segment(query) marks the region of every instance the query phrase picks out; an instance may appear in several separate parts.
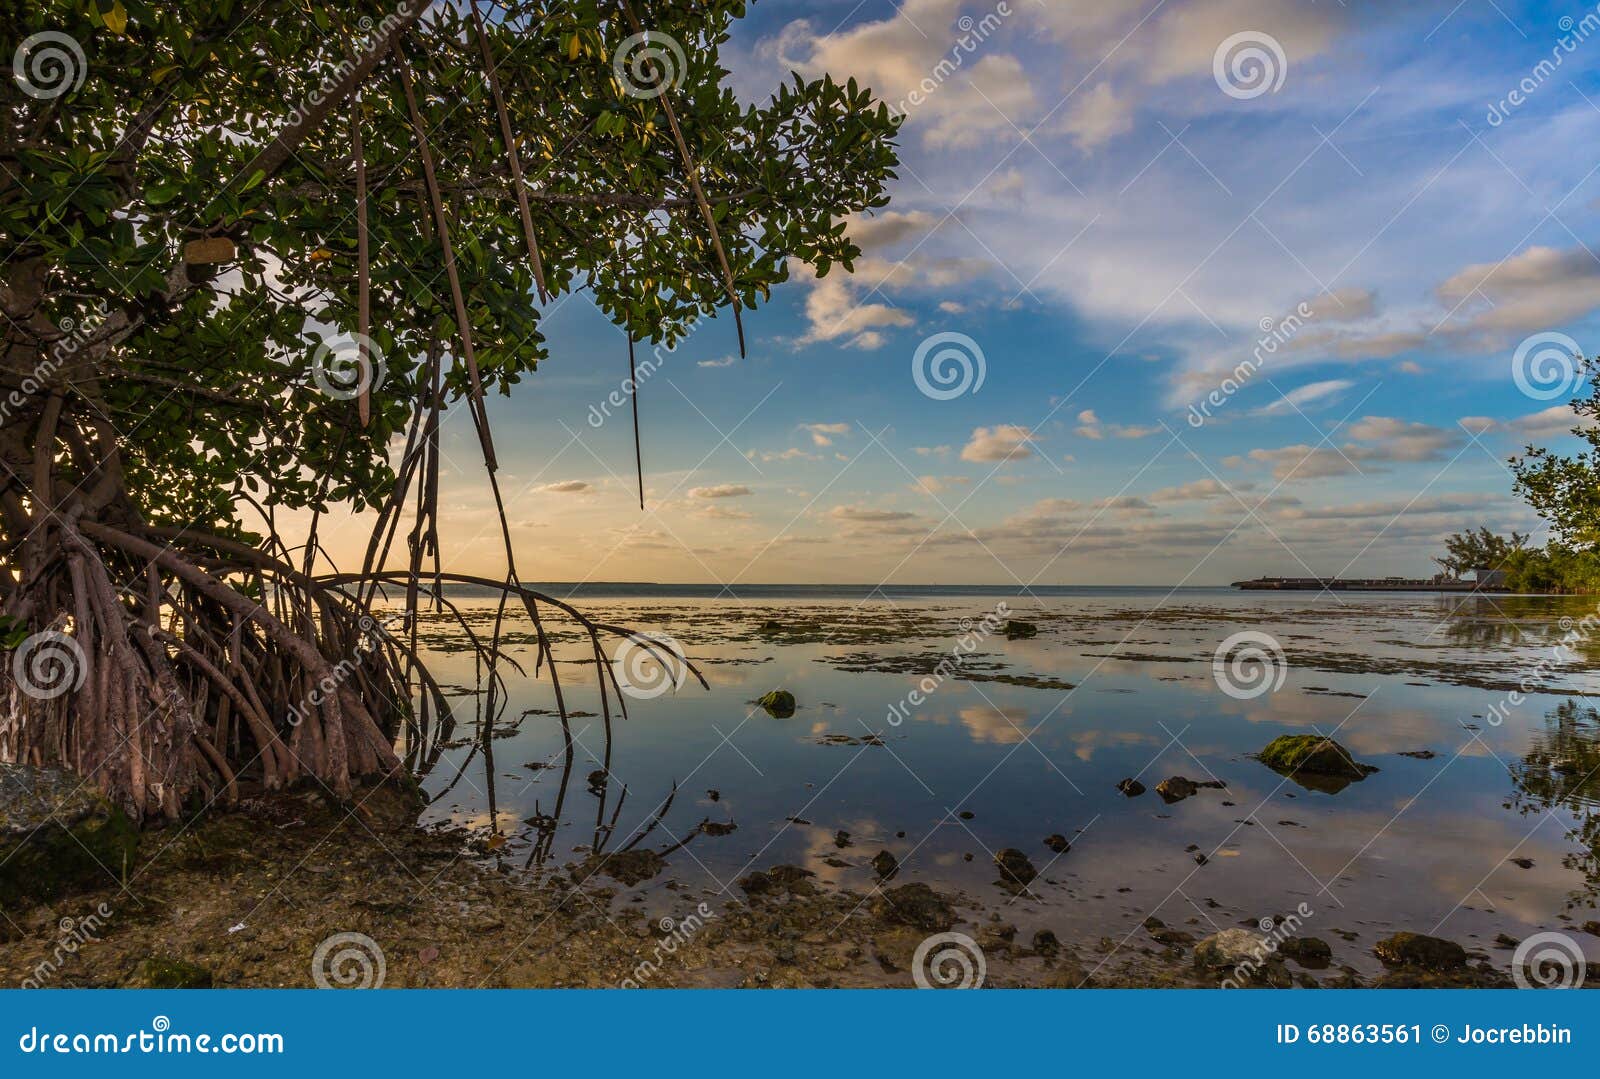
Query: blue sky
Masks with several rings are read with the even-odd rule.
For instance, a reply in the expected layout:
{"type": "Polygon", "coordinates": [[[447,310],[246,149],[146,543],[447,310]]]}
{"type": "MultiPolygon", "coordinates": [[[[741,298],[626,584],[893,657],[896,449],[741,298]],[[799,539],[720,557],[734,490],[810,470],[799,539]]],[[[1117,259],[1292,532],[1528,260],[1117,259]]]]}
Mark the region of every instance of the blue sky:
{"type": "MultiPolygon", "coordinates": [[[[1442,533],[1480,523],[1525,529],[1538,522],[1512,497],[1504,458],[1525,443],[1566,444],[1561,341],[1590,348],[1600,296],[1600,14],[1591,6],[1481,0],[1402,4],[1297,0],[1105,0],[1099,3],[760,0],[724,54],[740,95],[759,99],[788,69],[856,77],[892,103],[927,89],[907,110],[901,174],[886,212],[850,226],[866,251],[854,278],[796,279],[746,320],[750,354],[740,361],[730,320],[705,324],[643,384],[641,400],[649,508],[636,505],[629,416],[589,419],[627,371],[624,341],[579,297],[548,315],[554,360],[494,410],[525,577],[609,580],[1212,584],[1259,574],[1424,574],[1442,533]],[[982,385],[940,400],[920,392],[912,368],[920,344],[941,333],[982,362],[982,385]],[[1271,334],[1283,339],[1231,392],[1224,381],[1271,334]],[[1189,410],[1215,391],[1206,418],[1189,410]]],[[[464,569],[497,566],[484,489],[463,425],[455,425],[447,549],[464,569]]]]}

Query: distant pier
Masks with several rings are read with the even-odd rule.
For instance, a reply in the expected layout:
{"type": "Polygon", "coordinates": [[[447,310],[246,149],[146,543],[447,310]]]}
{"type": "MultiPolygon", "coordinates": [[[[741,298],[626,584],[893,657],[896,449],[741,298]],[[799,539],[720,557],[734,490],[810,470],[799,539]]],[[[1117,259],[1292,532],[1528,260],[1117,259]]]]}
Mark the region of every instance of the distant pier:
{"type": "Polygon", "coordinates": [[[1507,593],[1511,590],[1501,585],[1471,581],[1442,581],[1396,577],[1369,578],[1262,577],[1250,580],[1233,582],[1233,587],[1249,591],[1320,591],[1478,593],[1507,593]]]}

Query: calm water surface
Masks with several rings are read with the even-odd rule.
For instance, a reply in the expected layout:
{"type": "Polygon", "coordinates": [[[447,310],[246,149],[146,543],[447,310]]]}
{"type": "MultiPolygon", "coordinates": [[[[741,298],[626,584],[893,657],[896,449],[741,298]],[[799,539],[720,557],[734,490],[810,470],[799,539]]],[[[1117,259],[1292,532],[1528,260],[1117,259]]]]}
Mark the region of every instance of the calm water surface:
{"type": "MultiPolygon", "coordinates": [[[[1026,930],[1048,926],[1065,940],[1132,942],[1150,914],[1200,935],[1308,906],[1305,932],[1330,940],[1338,960],[1371,970],[1370,944],[1398,928],[1439,934],[1507,963],[1495,937],[1575,927],[1596,916],[1600,728],[1589,708],[1599,657],[1581,644],[1555,649],[1594,607],[1592,598],[1484,598],[1141,589],[1059,589],[1033,597],[955,590],[870,595],[817,589],[723,595],[602,594],[574,599],[589,616],[677,639],[710,681],[637,701],[606,730],[586,640],[558,621],[567,707],[582,711],[564,732],[548,682],[505,673],[508,688],[489,719],[474,657],[445,618],[429,617],[435,675],[452,689],[456,723],[422,753],[430,820],[480,828],[495,860],[516,871],[559,872],[597,848],[666,850],[667,868],[617,898],[673,910],[689,895],[739,898],[738,877],[777,864],[803,865],[825,881],[869,894],[878,879],[867,863],[882,849],[902,863],[894,884],[917,881],[964,894],[1026,930]],[[1332,794],[1288,781],[1249,756],[1277,735],[1330,733],[1377,772],[1332,794]],[[1072,689],[948,679],[895,725],[889,711],[1000,601],[1040,630],[1034,639],[983,638],[966,669],[1069,683],[1072,689]],[[1240,631],[1271,635],[1285,653],[1282,686],[1243,700],[1222,691],[1212,661],[1219,644],[1240,631]],[[1017,898],[995,884],[994,851],[1019,847],[1042,873],[1030,893],[1017,898]],[[1153,788],[1173,774],[1227,784],[1167,806],[1153,788]],[[752,702],[780,686],[799,701],[792,718],[774,718],[752,702]],[[1116,790],[1119,779],[1139,778],[1150,791],[1132,799],[1116,790]],[[1071,850],[1057,856],[1043,842],[1052,833],[1071,838],[1071,850]],[[763,636],[770,619],[796,632],[763,636]],[[1535,691],[1513,693],[1526,675],[1535,691]]],[[[508,654],[532,671],[531,623],[507,609],[508,654]]],[[[479,634],[493,627],[495,599],[455,597],[479,634]]],[[[1591,962],[1600,962],[1600,937],[1578,933],[1591,962]]]]}

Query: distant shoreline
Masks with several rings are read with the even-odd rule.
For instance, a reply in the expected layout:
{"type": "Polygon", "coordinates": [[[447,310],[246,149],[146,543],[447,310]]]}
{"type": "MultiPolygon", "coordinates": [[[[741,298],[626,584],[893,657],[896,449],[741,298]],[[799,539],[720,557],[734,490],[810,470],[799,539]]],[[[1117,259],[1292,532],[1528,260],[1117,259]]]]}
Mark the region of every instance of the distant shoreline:
{"type": "Polygon", "coordinates": [[[1513,590],[1502,585],[1457,580],[1447,581],[1395,577],[1373,578],[1298,578],[1263,577],[1235,582],[1231,587],[1244,591],[1417,592],[1433,593],[1510,595],[1513,590]]]}
{"type": "MultiPolygon", "coordinates": [[[[713,583],[610,582],[523,582],[528,587],[564,600],[627,599],[762,601],[802,600],[875,601],[948,599],[1011,600],[1066,598],[1215,597],[1241,597],[1242,592],[1320,592],[1317,586],[1252,590],[1233,584],[1189,585],[1178,586],[1155,584],[1117,585],[1055,585],[913,584],[884,585],[811,583],[807,584],[741,583],[730,586],[713,583]]],[[[1506,590],[1475,592],[1469,582],[1465,587],[1439,588],[1425,583],[1415,588],[1332,589],[1336,591],[1357,591],[1508,595],[1506,590]]],[[[496,590],[474,585],[446,584],[446,594],[461,597],[497,596],[496,590]]],[[[391,599],[401,591],[391,590],[391,599]]]]}

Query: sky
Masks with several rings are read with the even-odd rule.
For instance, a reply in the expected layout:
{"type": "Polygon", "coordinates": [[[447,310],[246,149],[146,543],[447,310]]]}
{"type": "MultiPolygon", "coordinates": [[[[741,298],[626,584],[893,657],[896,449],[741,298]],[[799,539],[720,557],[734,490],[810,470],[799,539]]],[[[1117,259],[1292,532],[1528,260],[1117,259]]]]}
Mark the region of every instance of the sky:
{"type": "MultiPolygon", "coordinates": [[[[1593,349],[1600,288],[1600,13],[1595,6],[1487,0],[1393,3],[1323,0],[1002,0],[759,0],[723,53],[740,97],[762,101],[789,71],[854,77],[907,115],[890,206],[848,226],[865,253],[854,276],[798,274],[745,320],[749,350],[741,360],[731,319],[705,321],[676,352],[659,354],[639,389],[647,508],[637,507],[630,410],[607,403],[628,373],[624,339],[581,296],[554,302],[545,321],[553,358],[491,411],[523,579],[583,581],[1218,585],[1256,575],[1429,575],[1443,534],[1478,525],[1543,533],[1513,492],[1506,459],[1529,443],[1572,450],[1570,348],[1593,349]]],[[[504,559],[464,409],[446,423],[445,555],[458,571],[498,575],[504,559]]],[[[335,554],[354,562],[366,525],[348,520],[324,529],[335,554]]]]}

